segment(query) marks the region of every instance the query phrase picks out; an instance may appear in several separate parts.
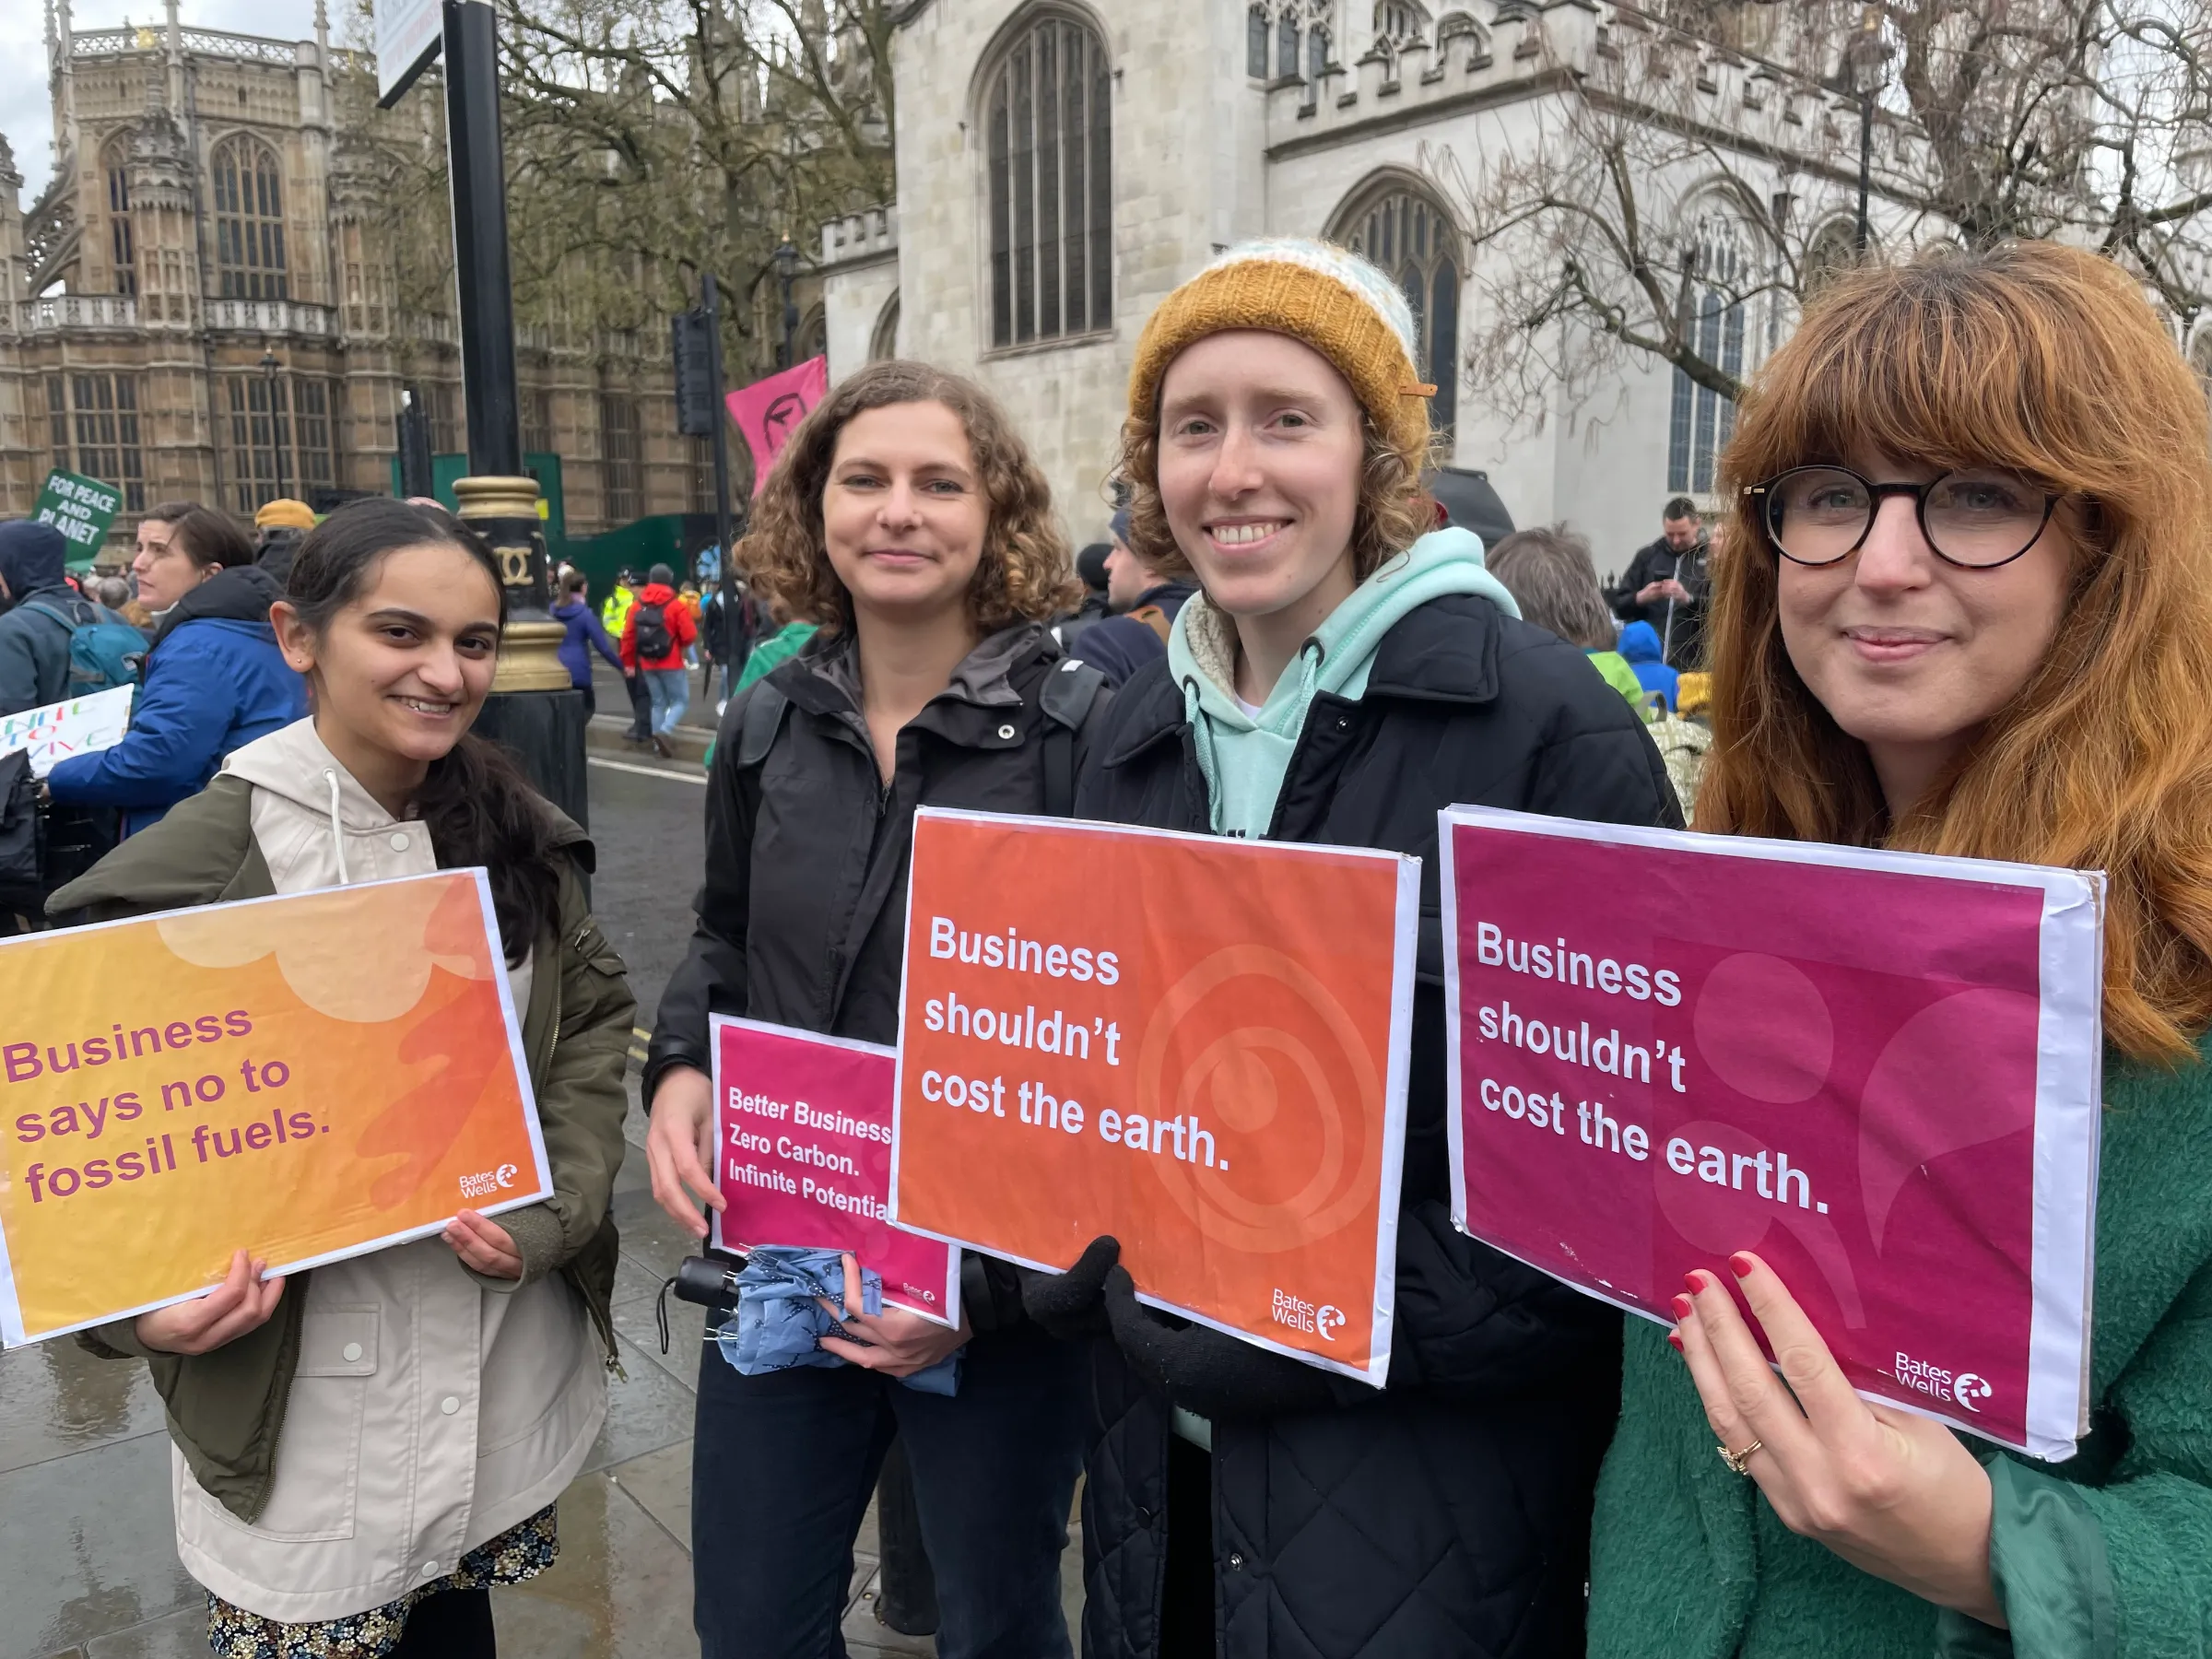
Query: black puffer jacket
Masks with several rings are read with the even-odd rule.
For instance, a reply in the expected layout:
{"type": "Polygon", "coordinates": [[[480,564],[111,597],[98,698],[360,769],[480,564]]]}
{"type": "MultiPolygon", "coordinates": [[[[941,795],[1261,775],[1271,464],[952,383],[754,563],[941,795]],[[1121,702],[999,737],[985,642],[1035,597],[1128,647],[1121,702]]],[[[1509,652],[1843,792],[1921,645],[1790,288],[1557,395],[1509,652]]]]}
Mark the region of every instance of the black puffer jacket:
{"type": "MultiPolygon", "coordinates": [[[[1247,1401],[1308,1397],[1311,1409],[1247,1408],[1214,1391],[1147,1382],[1110,1339],[1094,1342],[1092,1439],[1084,1500],[1086,1659],[1149,1659],[1156,1646],[1163,1572],[1170,1400],[1213,1415],[1215,1603],[1224,1659],[1549,1659],[1581,1653],[1591,1491],[1617,1414],[1619,1315],[1455,1231],[1450,1223],[1441,935],[1436,855],[1438,809],[1460,802],[1647,826],[1681,821],[1659,757],[1630,711],[1578,651],[1471,596],[1452,596],[1411,611],[1382,641],[1361,700],[1322,695],[1312,705],[1279,797],[1271,839],[1397,850],[1424,859],[1390,1384],[1382,1394],[1245,1347],[1226,1360],[1252,1379],[1247,1401]]],[[[1143,667],[1119,693],[1077,797],[1079,817],[1204,832],[1208,806],[1178,688],[1165,662],[1143,667]]],[[[1175,1340],[1230,1343],[1194,1327],[1175,1340]]]]}
{"type": "MultiPolygon", "coordinates": [[[[956,671],[951,683],[900,735],[893,781],[882,784],[861,704],[856,649],[849,638],[821,637],[729,704],[722,723],[708,791],[704,881],[695,902],[698,920],[688,955],[664,992],[641,1082],[647,1102],[665,1068],[683,1064],[711,1073],[710,1014],[720,1012],[886,1045],[897,1041],[912,817],[920,806],[1030,815],[1048,811],[1047,768],[1078,776],[1107,702],[1094,669],[1065,661],[1042,625],[1019,624],[985,638],[956,671]],[[773,724],[747,738],[748,713],[767,688],[789,704],[773,724]],[[1072,727],[1044,712],[1047,678],[1063,681],[1054,706],[1077,709],[1081,724],[1072,727]]],[[[1018,1316],[1018,1290],[1009,1270],[982,1280],[971,1265],[962,1286],[971,1322],[979,1331],[1018,1316]]]]}

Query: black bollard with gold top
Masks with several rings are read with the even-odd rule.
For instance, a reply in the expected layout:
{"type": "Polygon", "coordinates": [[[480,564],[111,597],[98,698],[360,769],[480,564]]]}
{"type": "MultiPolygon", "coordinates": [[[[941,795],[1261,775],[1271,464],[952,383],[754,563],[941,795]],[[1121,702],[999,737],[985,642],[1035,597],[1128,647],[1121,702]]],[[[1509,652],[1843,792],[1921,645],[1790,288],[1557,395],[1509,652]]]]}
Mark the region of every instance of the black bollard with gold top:
{"type": "Polygon", "coordinates": [[[537,513],[538,485],[530,477],[480,477],[459,479],[454,486],[460,516],[488,543],[500,565],[508,612],[492,691],[474,729],[513,751],[542,794],[582,826],[588,823],[584,743],[587,716],[584,697],[556,653],[566,630],[549,616],[549,571],[542,524],[537,513]]]}

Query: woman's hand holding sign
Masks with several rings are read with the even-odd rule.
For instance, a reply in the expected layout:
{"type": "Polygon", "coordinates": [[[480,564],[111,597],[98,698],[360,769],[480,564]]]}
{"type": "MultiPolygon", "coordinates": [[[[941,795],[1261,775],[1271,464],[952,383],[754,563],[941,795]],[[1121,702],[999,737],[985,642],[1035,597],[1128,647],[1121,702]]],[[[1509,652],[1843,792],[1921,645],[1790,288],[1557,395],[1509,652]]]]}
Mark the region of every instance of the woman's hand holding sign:
{"type": "Polygon", "coordinates": [[[524,1263],[509,1231],[474,1210],[461,1210],[442,1236],[466,1266],[488,1277],[520,1280],[524,1274],[524,1263]]]}
{"type": "Polygon", "coordinates": [[[1816,1540],[1854,1565],[1926,1600],[2001,1628],[2006,1621],[1992,1583],[1989,1561],[1993,1495],[1987,1473],[1950,1430],[1926,1417],[1861,1399],[1795,1300],[1762,1259],[1745,1252],[1730,1259],[1747,1302],[1772,1347],[1776,1364],[1771,1367],[1725,1287],[1710,1272],[1688,1275],[1690,1294],[1676,1298],[1676,1344],[1688,1362],[1711,1428],[1791,1530],[1816,1540]]]}
{"type": "Polygon", "coordinates": [[[647,1149],[653,1194],[661,1208],[695,1238],[707,1238],[709,1229],[699,1209],[701,1203],[719,1212],[727,1206],[711,1171],[714,1112],[713,1086],[708,1075],[692,1066],[671,1066],[660,1079],[652,1101],[647,1149]]]}
{"type": "Polygon", "coordinates": [[[285,1282],[281,1277],[263,1281],[264,1262],[253,1260],[241,1249],[234,1253],[226,1280],[207,1294],[138,1316],[133,1328],[139,1342],[150,1350],[184,1355],[203,1355],[258,1328],[272,1316],[281,1298],[285,1282]]]}
{"type": "MultiPolygon", "coordinates": [[[[825,1297],[819,1302],[851,1337],[823,1336],[819,1347],[854,1365],[898,1378],[909,1377],[937,1363],[967,1343],[972,1334],[965,1312],[958,1329],[892,1306],[874,1316],[864,1312],[848,1290],[843,1308],[825,1297]]],[[[848,1251],[842,1256],[843,1284],[850,1288],[863,1283],[862,1270],[856,1257],[848,1251]]]]}

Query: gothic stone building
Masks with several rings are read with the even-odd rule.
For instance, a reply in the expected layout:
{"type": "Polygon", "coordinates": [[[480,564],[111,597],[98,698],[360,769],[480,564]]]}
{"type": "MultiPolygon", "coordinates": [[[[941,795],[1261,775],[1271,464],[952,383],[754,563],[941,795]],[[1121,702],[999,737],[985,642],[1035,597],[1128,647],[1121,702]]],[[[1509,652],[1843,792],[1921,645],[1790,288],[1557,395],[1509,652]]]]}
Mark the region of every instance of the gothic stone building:
{"type": "MultiPolygon", "coordinates": [[[[57,465],[122,486],[126,506],[111,535],[109,558],[121,558],[147,505],[179,498],[216,503],[241,516],[280,493],[325,507],[351,492],[388,492],[403,390],[421,398],[438,453],[465,448],[457,335],[450,308],[409,313],[395,303],[395,272],[374,230],[379,172],[345,133],[374,94],[371,66],[332,46],[322,5],[313,40],[283,41],[183,27],[172,0],[162,25],[76,31],[65,0],[49,0],[47,40],[56,165],[53,182],[26,214],[8,139],[0,135],[0,518],[28,513],[47,468],[57,465]]],[[[579,340],[525,327],[519,332],[524,450],[561,456],[568,530],[577,535],[704,504],[703,446],[675,432],[665,340],[631,334],[579,340]]],[[[433,76],[401,103],[398,117],[421,124],[425,142],[442,143],[442,101],[433,76]]]]}
{"type": "MultiPolygon", "coordinates": [[[[1730,191],[1787,192],[1847,247],[1856,106],[1753,53],[1678,35],[1636,6],[1600,0],[918,0],[895,39],[898,203],[822,227],[824,314],[831,376],[893,352],[979,375],[1002,398],[1034,446],[1077,540],[1100,536],[1128,371],[1143,322],[1165,295],[1233,241],[1258,235],[1326,235],[1365,252],[1401,279],[1422,333],[1423,372],[1443,389],[1431,407],[1457,464],[1486,469],[1520,524],[1566,518],[1594,539],[1601,572],[1657,534],[1660,503],[1677,490],[1708,497],[1732,409],[1670,367],[1630,359],[1597,384],[1558,388],[1534,417],[1501,418],[1455,372],[1487,293],[1460,200],[1438,182],[1447,154],[1467,167],[1563,122],[1583,88],[1600,81],[1694,117],[1733,158],[1725,178],[1686,167],[1664,192],[1678,207],[1669,246],[1697,249],[1700,270],[1736,275],[1728,290],[1690,295],[1706,350],[1734,371],[1749,369],[1788,320],[1743,291],[1742,262],[1762,257],[1730,191]]],[[[1877,237],[1903,241],[1916,233],[1881,192],[1900,137],[1887,124],[1877,131],[1877,237]]],[[[1762,28],[1786,17],[1779,6],[1747,8],[1762,28]]]]}

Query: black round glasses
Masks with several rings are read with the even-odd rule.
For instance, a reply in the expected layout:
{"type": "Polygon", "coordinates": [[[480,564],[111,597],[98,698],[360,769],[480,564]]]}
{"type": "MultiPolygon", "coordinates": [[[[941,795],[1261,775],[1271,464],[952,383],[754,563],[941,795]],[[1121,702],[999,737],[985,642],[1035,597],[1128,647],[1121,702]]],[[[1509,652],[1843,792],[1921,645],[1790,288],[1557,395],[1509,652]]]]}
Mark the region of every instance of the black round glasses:
{"type": "Polygon", "coordinates": [[[1817,567],[1837,563],[1858,550],[1868,536],[1884,497],[1912,496],[1919,526],[1930,547],[1947,563],[1968,569],[1993,569],[2022,557],[2039,540],[2062,497],[2032,480],[1990,468],[1948,472],[1925,484],[1873,482],[1847,467],[1820,465],[1794,467],[1746,491],[1757,503],[1769,537],[1782,556],[1799,565],[1817,567]]]}

